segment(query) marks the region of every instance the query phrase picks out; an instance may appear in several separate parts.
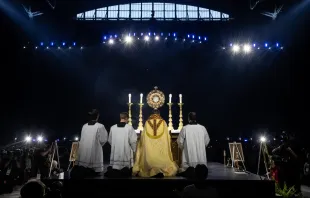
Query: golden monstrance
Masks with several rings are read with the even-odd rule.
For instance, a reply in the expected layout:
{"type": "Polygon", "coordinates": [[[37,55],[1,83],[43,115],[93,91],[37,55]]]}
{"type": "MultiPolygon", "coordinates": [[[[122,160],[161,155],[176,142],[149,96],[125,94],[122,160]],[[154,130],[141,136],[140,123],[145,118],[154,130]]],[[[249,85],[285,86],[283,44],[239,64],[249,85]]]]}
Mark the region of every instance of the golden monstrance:
{"type": "Polygon", "coordinates": [[[155,85],[154,90],[152,90],[147,96],[147,102],[150,107],[154,109],[158,109],[164,105],[165,100],[165,96],[163,92],[159,90],[157,86],[156,87],[155,85]]]}

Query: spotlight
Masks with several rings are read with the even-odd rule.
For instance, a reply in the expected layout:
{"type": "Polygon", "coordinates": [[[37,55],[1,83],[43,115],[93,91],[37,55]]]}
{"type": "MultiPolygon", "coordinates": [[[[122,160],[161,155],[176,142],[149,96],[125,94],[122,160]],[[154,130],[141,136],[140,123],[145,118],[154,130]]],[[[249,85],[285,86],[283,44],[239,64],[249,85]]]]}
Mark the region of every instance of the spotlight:
{"type": "Polygon", "coordinates": [[[37,45],[35,48],[36,49],[38,49],[37,45]]]}
{"type": "Polygon", "coordinates": [[[262,136],[260,139],[261,142],[266,142],[266,137],[262,136]]]}
{"type": "Polygon", "coordinates": [[[224,50],[227,48],[223,47],[221,48],[224,50]]]}
{"type": "Polygon", "coordinates": [[[58,49],[61,49],[59,46],[58,49]]]}
{"type": "Polygon", "coordinates": [[[48,45],[46,48],[47,49],[49,49],[48,45]]]}
{"type": "Polygon", "coordinates": [[[78,141],[80,139],[77,137],[75,137],[75,141],[78,141]]]}
{"type": "Polygon", "coordinates": [[[132,41],[132,37],[128,36],[126,36],[125,41],[127,43],[131,43],[132,41]]]}
{"type": "Polygon", "coordinates": [[[42,136],[38,136],[37,139],[38,142],[42,142],[43,141],[43,137],[42,136]]]}
{"type": "Polygon", "coordinates": [[[114,44],[114,40],[113,39],[109,39],[109,44],[114,44]]]}
{"type": "Polygon", "coordinates": [[[16,141],[17,139],[18,138],[13,139],[16,141]]]}
{"type": "Polygon", "coordinates": [[[270,50],[271,50],[271,47],[267,48],[270,50]]]}
{"type": "Polygon", "coordinates": [[[66,44],[67,43],[63,42],[62,45],[65,46],[66,44]]]}
{"type": "Polygon", "coordinates": [[[27,136],[25,139],[26,142],[31,142],[31,138],[32,140],[31,136],[27,136]]]}
{"type": "Polygon", "coordinates": [[[149,41],[149,36],[145,36],[144,39],[145,41],[149,41]]]}
{"type": "Polygon", "coordinates": [[[159,36],[156,36],[155,39],[156,40],[158,41],[159,40],[159,36]]]}
{"type": "Polygon", "coordinates": [[[71,47],[70,45],[69,49],[73,48],[71,47]]]}
{"type": "Polygon", "coordinates": [[[178,38],[175,38],[175,42],[177,39],[178,38]]]}
{"type": "Polygon", "coordinates": [[[240,51],[240,46],[238,45],[233,45],[233,49],[232,47],[233,52],[235,52],[236,53],[240,51]]]}
{"type": "Polygon", "coordinates": [[[63,140],[66,140],[66,137],[64,137],[63,140]]]}
{"type": "Polygon", "coordinates": [[[283,47],[281,47],[281,50],[283,50],[283,47]]]}
{"type": "Polygon", "coordinates": [[[83,48],[81,45],[80,49],[82,50],[83,48]]]}
{"type": "Polygon", "coordinates": [[[23,48],[26,49],[25,45],[23,48]]]}
{"type": "Polygon", "coordinates": [[[247,53],[251,52],[251,46],[247,44],[245,44],[243,48],[244,52],[247,53]]]}

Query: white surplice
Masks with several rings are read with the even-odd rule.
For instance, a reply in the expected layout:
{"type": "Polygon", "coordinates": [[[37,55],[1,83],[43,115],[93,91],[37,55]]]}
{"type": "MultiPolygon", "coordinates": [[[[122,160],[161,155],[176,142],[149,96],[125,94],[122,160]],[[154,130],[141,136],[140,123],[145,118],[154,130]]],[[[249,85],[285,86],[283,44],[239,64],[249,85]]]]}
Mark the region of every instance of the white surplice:
{"type": "Polygon", "coordinates": [[[132,126],[128,124],[122,125],[124,124],[117,124],[113,126],[112,125],[110,132],[108,142],[110,143],[111,147],[110,165],[113,169],[117,169],[119,170],[125,167],[131,168],[133,165],[133,152],[136,152],[136,148],[137,136],[136,132],[132,126]]]}
{"type": "Polygon", "coordinates": [[[207,147],[210,141],[209,135],[205,127],[201,125],[197,124],[189,124],[185,126],[184,126],[180,132],[180,133],[177,140],[178,145],[182,150],[182,160],[181,169],[185,170],[189,167],[196,167],[196,165],[201,164],[207,165],[206,147],[207,147]]]}
{"type": "Polygon", "coordinates": [[[108,138],[108,134],[104,126],[105,125],[103,125],[99,123],[95,123],[94,125],[90,125],[87,123],[84,125],[82,129],[81,136],[79,143],[76,165],[82,166],[88,168],[92,168],[96,172],[103,172],[104,168],[103,151],[102,146],[107,142],[108,138]]]}

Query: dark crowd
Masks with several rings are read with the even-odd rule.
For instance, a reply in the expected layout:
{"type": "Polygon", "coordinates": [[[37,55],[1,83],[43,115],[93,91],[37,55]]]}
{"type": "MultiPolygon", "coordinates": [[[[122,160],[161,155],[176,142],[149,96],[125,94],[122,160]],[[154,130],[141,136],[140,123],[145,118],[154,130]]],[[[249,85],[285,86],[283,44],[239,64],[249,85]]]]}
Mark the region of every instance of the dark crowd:
{"type": "MultiPolygon", "coordinates": [[[[39,180],[50,178],[59,178],[59,174],[66,171],[68,167],[71,143],[68,140],[67,144],[63,142],[61,147],[58,148],[59,156],[59,161],[55,154],[55,144],[24,144],[19,148],[13,147],[2,149],[0,157],[0,194],[11,193],[15,186],[20,186],[24,185],[20,193],[22,197],[40,197],[39,194],[44,194],[44,197],[61,197],[62,185],[59,181],[46,185],[39,180]],[[59,162],[62,166],[57,166],[59,162]],[[37,192],[38,196],[33,193],[37,192]]],[[[283,186],[284,182],[291,186],[295,186],[299,190],[301,184],[310,185],[309,172],[309,167],[310,161],[308,149],[304,148],[293,139],[287,136],[282,140],[268,142],[268,151],[272,157],[268,168],[270,176],[283,186]],[[286,148],[291,148],[297,157],[292,159],[290,151],[286,148]]],[[[242,142],[246,169],[251,172],[256,173],[257,169],[257,162],[259,150],[259,143],[250,140],[246,142],[242,142]]],[[[224,163],[223,152],[225,149],[227,154],[226,164],[230,162],[228,144],[229,140],[223,141],[218,141],[213,139],[207,149],[208,161],[219,162],[224,163]]],[[[193,171],[198,173],[202,172],[206,179],[208,170],[204,167],[196,167],[197,170],[193,171]]],[[[199,186],[191,186],[186,189],[186,193],[193,191],[195,194],[199,186]]],[[[103,147],[105,160],[109,159],[108,155],[110,148],[103,147]]],[[[260,175],[265,175],[265,170],[264,163],[261,161],[260,175]]],[[[213,189],[208,188],[205,192],[217,194],[213,189]]],[[[198,174],[197,178],[201,178],[198,174]]]]}

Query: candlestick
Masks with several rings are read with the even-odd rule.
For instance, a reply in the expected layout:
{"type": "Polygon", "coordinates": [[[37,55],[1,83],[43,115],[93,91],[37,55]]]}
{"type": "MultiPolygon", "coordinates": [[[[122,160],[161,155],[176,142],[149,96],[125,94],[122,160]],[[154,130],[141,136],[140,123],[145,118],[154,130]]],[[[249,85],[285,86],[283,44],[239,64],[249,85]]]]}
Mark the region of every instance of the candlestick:
{"type": "Polygon", "coordinates": [[[141,133],[143,130],[143,121],[142,108],[144,104],[141,102],[141,99],[139,105],[140,107],[139,116],[139,120],[138,131],[139,129],[141,133]]]}
{"type": "Polygon", "coordinates": [[[143,94],[141,92],[140,97],[140,105],[143,101],[143,94]]]}
{"type": "Polygon", "coordinates": [[[182,94],[179,94],[179,103],[182,103],[182,94]]]}
{"type": "Polygon", "coordinates": [[[131,103],[131,94],[128,94],[129,99],[128,103],[131,103]]]}
{"type": "MultiPolygon", "coordinates": [[[[127,103],[129,108],[128,113],[129,117],[128,120],[128,124],[131,125],[132,125],[132,120],[131,107],[131,106],[134,104],[130,102],[128,103],[127,103]]],[[[131,102],[131,99],[130,100],[131,102]]]]}
{"type": "MultiPolygon", "coordinates": [[[[171,108],[173,104],[172,102],[171,104],[171,100],[168,101],[170,102],[166,104],[169,106],[169,118],[168,131],[171,131],[175,129],[173,129],[172,116],[172,112],[171,108]]],[[[170,98],[171,99],[170,95],[172,94],[169,95],[170,98]]]]}
{"type": "MultiPolygon", "coordinates": [[[[180,131],[183,127],[183,118],[182,111],[182,107],[184,104],[180,102],[179,104],[178,102],[179,108],[180,106],[179,119],[179,123],[178,130],[180,131]]],[[[180,97],[180,101],[183,101],[181,99],[182,97],[180,97]]],[[[181,94],[179,95],[181,96],[181,94]]]]}
{"type": "Polygon", "coordinates": [[[172,98],[172,94],[169,94],[169,103],[171,103],[172,98]]]}

